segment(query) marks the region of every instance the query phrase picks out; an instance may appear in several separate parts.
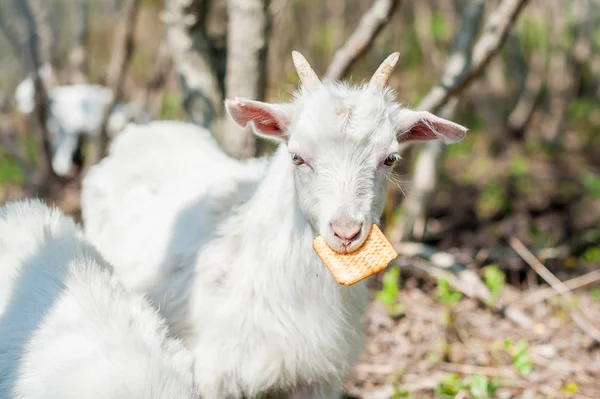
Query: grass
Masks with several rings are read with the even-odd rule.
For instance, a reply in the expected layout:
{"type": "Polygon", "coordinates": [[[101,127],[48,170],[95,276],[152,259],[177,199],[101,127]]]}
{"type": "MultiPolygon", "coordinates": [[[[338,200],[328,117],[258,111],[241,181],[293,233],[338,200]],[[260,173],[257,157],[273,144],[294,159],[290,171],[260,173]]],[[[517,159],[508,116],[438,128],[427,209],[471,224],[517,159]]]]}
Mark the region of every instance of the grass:
{"type": "Polygon", "coordinates": [[[375,294],[376,299],[386,307],[392,317],[397,317],[403,313],[403,306],[396,301],[399,293],[399,287],[400,269],[396,267],[390,267],[384,274],[382,280],[383,288],[375,294]]]}
{"type": "Polygon", "coordinates": [[[497,389],[498,385],[497,381],[492,380],[485,376],[476,374],[467,376],[462,378],[455,374],[448,374],[442,378],[442,379],[435,389],[436,395],[441,399],[453,399],[462,392],[466,392],[470,394],[473,399],[484,399],[493,398],[497,389]]]}

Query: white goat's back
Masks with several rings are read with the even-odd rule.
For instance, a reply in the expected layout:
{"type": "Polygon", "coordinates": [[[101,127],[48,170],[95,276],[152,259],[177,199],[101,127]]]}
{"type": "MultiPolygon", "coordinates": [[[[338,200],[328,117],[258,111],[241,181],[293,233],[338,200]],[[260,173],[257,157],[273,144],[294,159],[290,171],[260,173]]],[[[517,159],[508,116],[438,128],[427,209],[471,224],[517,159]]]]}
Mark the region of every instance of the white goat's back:
{"type": "Polygon", "coordinates": [[[76,224],[56,210],[50,209],[38,200],[7,204],[0,211],[0,271],[4,279],[8,275],[8,283],[3,286],[4,311],[0,318],[0,398],[44,398],[48,399],[81,398],[194,398],[191,359],[179,342],[167,336],[168,332],[162,320],[142,296],[125,291],[110,267],[101,259],[93,248],[82,241],[76,224]]]}
{"type": "Polygon", "coordinates": [[[60,122],[63,131],[68,134],[77,134],[98,135],[105,107],[109,104],[112,98],[112,91],[108,88],[100,85],[88,84],[74,84],[76,85],[58,86],[52,89],[49,94],[51,99],[51,111],[54,118],[60,122]]]}
{"type": "Polygon", "coordinates": [[[267,162],[261,159],[242,162],[223,154],[209,131],[190,123],[171,121],[154,121],[144,125],[130,124],[112,142],[109,155],[91,169],[83,183],[81,202],[86,236],[90,239],[106,259],[113,264],[127,287],[144,291],[152,289],[172,271],[164,265],[178,263],[172,259],[182,258],[182,264],[188,264],[205,239],[211,234],[217,221],[230,211],[232,205],[246,199],[266,170],[267,162]],[[165,257],[172,257],[169,263],[165,257]]]}

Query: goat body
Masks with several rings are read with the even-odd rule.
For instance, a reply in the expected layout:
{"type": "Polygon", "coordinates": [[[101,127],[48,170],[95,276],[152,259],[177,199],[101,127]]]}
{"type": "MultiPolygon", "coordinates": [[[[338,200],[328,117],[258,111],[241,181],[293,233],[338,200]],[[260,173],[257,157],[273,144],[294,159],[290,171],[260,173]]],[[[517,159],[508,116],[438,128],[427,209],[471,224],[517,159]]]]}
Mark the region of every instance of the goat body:
{"type": "Polygon", "coordinates": [[[48,207],[37,199],[6,204],[0,210],[0,270],[3,276],[0,280],[0,399],[38,399],[162,398],[184,399],[198,398],[193,382],[192,357],[179,340],[170,337],[165,323],[142,295],[125,291],[110,267],[84,239],[76,224],[57,210],[48,207]]]}
{"type": "Polygon", "coordinates": [[[263,393],[338,382],[347,372],[360,347],[359,319],[366,305],[367,291],[363,282],[350,288],[338,286],[311,248],[313,233],[297,206],[289,158],[283,148],[265,160],[238,161],[225,156],[202,128],[178,122],[152,122],[145,126],[130,125],[114,141],[108,157],[90,171],[82,191],[83,216],[87,236],[112,263],[127,286],[147,293],[176,333],[193,349],[196,356],[196,378],[204,395],[215,398],[254,396],[263,393]],[[135,164],[131,163],[132,145],[139,149],[135,164]]]}
{"type": "MultiPolygon", "coordinates": [[[[52,167],[56,173],[63,176],[68,174],[71,168],[73,157],[78,147],[81,137],[99,138],[104,111],[113,99],[112,89],[96,84],[71,84],[73,85],[55,86],[48,91],[49,105],[47,124],[48,129],[51,134],[52,150],[52,167]]],[[[133,103],[119,103],[111,110],[107,126],[108,137],[114,137],[131,121],[142,123],[148,122],[151,118],[150,113],[133,103]]],[[[15,94],[18,109],[25,114],[29,114],[33,112],[35,105],[35,88],[32,78],[27,78],[18,85],[15,94]]]]}
{"type": "MultiPolygon", "coordinates": [[[[240,161],[224,155],[206,130],[180,122],[153,122],[145,126],[130,125],[113,141],[108,157],[92,168],[83,183],[82,210],[86,235],[112,264],[129,288],[147,293],[172,328],[195,353],[195,380],[208,398],[239,398],[281,393],[296,394],[307,392],[331,398],[339,397],[341,380],[348,375],[361,348],[362,336],[361,320],[370,297],[364,280],[348,288],[337,283],[312,249],[312,239],[322,233],[331,247],[343,253],[361,245],[372,223],[378,223],[383,207],[385,178],[397,156],[399,141],[440,139],[451,142],[461,139],[467,129],[426,112],[410,111],[394,103],[392,91],[371,85],[354,87],[338,82],[326,82],[303,86],[290,104],[271,104],[243,99],[226,100],[228,115],[240,126],[252,125],[256,134],[281,143],[270,157],[240,161]]],[[[305,66],[299,76],[308,82],[305,66]]]]}

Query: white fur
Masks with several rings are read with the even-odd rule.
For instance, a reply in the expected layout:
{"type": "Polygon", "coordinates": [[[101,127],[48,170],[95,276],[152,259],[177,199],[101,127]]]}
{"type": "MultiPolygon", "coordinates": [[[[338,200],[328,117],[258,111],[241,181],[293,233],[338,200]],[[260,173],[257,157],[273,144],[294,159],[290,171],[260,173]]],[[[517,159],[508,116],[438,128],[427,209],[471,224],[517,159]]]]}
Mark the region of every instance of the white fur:
{"type": "MultiPolygon", "coordinates": [[[[53,87],[48,91],[49,105],[47,126],[50,133],[53,150],[52,167],[56,173],[63,176],[68,175],[72,166],[72,159],[82,136],[93,138],[99,137],[104,110],[112,99],[113,93],[109,88],[95,84],[75,84],[53,87]]],[[[142,109],[135,103],[119,103],[111,111],[108,122],[107,129],[109,137],[115,137],[130,121],[147,122],[152,118],[148,110],[142,109]]],[[[35,108],[35,88],[32,78],[26,78],[17,86],[15,97],[19,111],[25,114],[31,114],[35,108]]]]}
{"type": "MultiPolygon", "coordinates": [[[[301,90],[290,104],[274,105],[241,99],[225,102],[229,113],[239,124],[251,103],[270,114],[253,120],[256,133],[282,142],[272,157],[239,162],[223,154],[205,130],[185,123],[155,122],[145,126],[129,126],[114,142],[108,157],[92,169],[83,184],[82,207],[86,234],[116,268],[128,286],[147,293],[175,331],[195,353],[195,377],[203,393],[212,398],[253,397],[274,392],[298,393],[304,389],[331,398],[338,397],[341,380],[347,376],[361,348],[362,332],[360,321],[369,298],[365,280],[350,287],[339,286],[312,249],[312,239],[322,233],[333,248],[340,247],[328,226],[333,217],[359,217],[367,227],[379,220],[383,207],[384,180],[390,169],[381,162],[398,149],[398,139],[422,118],[427,123],[431,114],[415,114],[394,103],[391,91],[377,92],[340,83],[326,83],[312,90],[301,90]],[[300,153],[311,165],[296,166],[290,159],[290,152],[300,153]],[[278,119],[280,136],[260,125],[278,119]]],[[[435,119],[439,131],[428,131],[433,137],[464,128],[435,119]]],[[[358,240],[364,240],[366,227],[358,240]]]]}
{"type": "Polygon", "coordinates": [[[127,292],[97,252],[82,239],[82,234],[72,220],[37,199],[6,204],[0,210],[0,270],[2,275],[0,290],[0,398],[31,399],[169,398],[177,399],[198,398],[193,383],[192,358],[180,341],[168,336],[168,329],[155,310],[140,294],[127,292]]]}

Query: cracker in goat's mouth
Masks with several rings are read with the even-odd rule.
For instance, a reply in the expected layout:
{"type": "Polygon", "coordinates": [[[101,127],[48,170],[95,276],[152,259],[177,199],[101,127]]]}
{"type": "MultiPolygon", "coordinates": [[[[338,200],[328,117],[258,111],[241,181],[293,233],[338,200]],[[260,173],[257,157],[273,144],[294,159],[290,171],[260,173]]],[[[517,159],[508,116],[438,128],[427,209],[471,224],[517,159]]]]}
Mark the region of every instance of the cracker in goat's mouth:
{"type": "Polygon", "coordinates": [[[313,248],[333,276],[339,284],[349,286],[354,284],[386,268],[390,261],[396,258],[398,254],[376,224],[373,224],[369,233],[364,243],[357,249],[350,253],[343,254],[337,252],[330,248],[321,234],[313,240],[313,248]]]}

